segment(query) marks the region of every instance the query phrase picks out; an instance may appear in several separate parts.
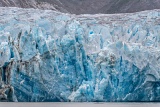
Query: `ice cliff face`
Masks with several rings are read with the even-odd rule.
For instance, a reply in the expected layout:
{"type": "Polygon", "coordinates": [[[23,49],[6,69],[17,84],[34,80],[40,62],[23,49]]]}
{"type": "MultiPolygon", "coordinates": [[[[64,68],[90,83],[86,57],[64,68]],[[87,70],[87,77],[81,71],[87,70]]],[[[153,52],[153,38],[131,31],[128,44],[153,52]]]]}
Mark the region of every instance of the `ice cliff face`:
{"type": "Polygon", "coordinates": [[[160,101],[160,10],[147,11],[138,13],[111,15],[78,15],[63,14],[58,12],[46,10],[23,9],[15,8],[0,8],[0,81],[1,85],[0,90],[0,97],[2,101],[28,101],[26,102],[35,101],[104,101],[108,102],[117,101],[160,101]]]}

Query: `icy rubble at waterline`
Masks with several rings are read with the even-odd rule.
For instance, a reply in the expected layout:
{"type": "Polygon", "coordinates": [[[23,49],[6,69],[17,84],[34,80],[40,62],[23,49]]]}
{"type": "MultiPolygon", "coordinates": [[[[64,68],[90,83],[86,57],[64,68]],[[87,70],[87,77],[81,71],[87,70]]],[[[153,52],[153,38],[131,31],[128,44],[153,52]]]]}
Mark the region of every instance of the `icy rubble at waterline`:
{"type": "Polygon", "coordinates": [[[76,15],[66,14],[48,10],[21,9],[19,8],[0,8],[0,68],[1,66],[0,81],[1,85],[0,94],[1,101],[19,101],[32,102],[36,101],[40,102],[71,101],[81,101],[85,102],[96,101],[114,102],[121,101],[160,101],[160,20],[160,10],[154,10],[128,14],[108,15],[76,15]]]}

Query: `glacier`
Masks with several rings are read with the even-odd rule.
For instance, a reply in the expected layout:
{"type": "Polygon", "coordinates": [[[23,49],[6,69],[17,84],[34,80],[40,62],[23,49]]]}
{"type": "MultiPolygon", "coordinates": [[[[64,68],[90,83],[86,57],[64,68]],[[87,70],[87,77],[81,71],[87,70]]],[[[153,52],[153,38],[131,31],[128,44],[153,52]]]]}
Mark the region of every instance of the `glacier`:
{"type": "Polygon", "coordinates": [[[153,10],[134,13],[116,14],[77,15],[57,12],[49,10],[10,8],[2,7],[4,8],[0,8],[0,101],[27,102],[147,102],[160,101],[160,10],[153,10]]]}

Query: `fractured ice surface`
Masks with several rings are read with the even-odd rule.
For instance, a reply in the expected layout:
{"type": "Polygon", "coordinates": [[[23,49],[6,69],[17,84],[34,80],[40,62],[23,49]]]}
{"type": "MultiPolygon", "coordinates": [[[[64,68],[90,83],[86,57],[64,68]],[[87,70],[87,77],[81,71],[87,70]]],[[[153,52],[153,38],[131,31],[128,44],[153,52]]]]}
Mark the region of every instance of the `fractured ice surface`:
{"type": "Polygon", "coordinates": [[[129,14],[107,15],[71,15],[48,10],[21,9],[17,8],[0,8],[0,72],[0,81],[1,85],[0,90],[0,99],[8,101],[40,101],[104,101],[108,102],[115,101],[160,101],[160,10],[155,10],[129,14]]]}

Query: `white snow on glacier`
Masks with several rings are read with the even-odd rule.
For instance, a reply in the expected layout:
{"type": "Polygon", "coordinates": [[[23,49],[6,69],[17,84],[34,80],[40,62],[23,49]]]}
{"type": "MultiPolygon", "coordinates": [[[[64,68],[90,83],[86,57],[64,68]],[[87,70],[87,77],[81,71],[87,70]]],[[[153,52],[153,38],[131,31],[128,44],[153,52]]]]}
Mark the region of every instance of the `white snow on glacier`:
{"type": "Polygon", "coordinates": [[[66,14],[48,10],[29,9],[11,8],[0,8],[0,78],[1,87],[0,92],[0,96],[1,100],[10,101],[37,101],[39,102],[44,101],[48,102],[49,101],[87,101],[85,102],[96,101],[114,102],[121,101],[125,102],[128,101],[160,101],[160,10],[154,10],[128,14],[106,15],[101,14],[93,15],[80,15],[66,14]]]}

